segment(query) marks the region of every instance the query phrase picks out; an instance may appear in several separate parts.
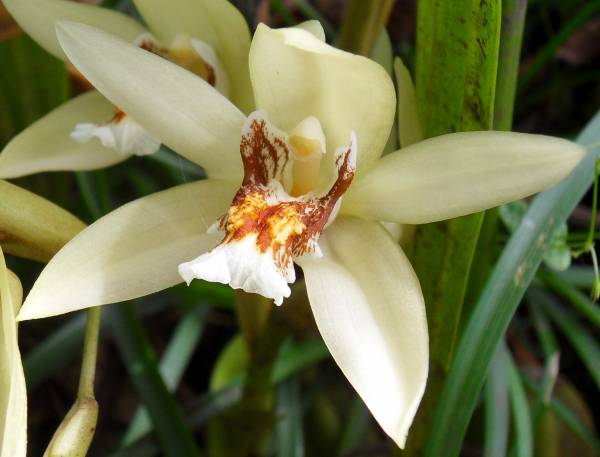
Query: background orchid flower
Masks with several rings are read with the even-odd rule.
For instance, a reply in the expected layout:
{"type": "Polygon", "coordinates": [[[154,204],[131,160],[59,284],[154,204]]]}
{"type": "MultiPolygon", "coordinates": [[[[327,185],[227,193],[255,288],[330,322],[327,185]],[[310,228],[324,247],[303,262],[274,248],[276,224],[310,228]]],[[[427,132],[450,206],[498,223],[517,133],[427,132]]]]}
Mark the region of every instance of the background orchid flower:
{"type": "Polygon", "coordinates": [[[0,247],[0,340],[2,344],[0,344],[0,456],[25,457],[27,448],[27,397],[24,373],[18,343],[16,317],[22,302],[22,286],[16,275],[7,269],[2,249],[0,247]]]}
{"type": "MultiPolygon", "coordinates": [[[[253,105],[249,79],[247,60],[250,36],[247,24],[240,12],[226,0],[179,0],[172,2],[156,0],[136,0],[135,4],[149,29],[124,14],[96,6],[65,0],[6,0],[4,4],[23,29],[46,50],[60,59],[67,60],[56,38],[54,24],[57,19],[72,20],[96,26],[172,61],[208,80],[219,90],[226,95],[243,111],[249,111],[253,105]]],[[[13,178],[44,171],[98,169],[121,162],[133,154],[144,155],[156,152],[161,143],[127,114],[117,108],[98,93],[94,91],[74,98],[51,112],[15,137],[0,155],[0,178],[13,178]]]]}
{"type": "Polygon", "coordinates": [[[302,267],[312,311],[322,336],[336,362],[386,432],[402,447],[425,387],[428,367],[428,342],[424,303],[417,277],[402,251],[378,222],[424,223],[477,211],[540,191],[565,177],[583,157],[583,148],[567,141],[545,136],[495,132],[453,134],[422,141],[380,159],[395,114],[395,91],[387,73],[373,61],[333,48],[312,32],[298,28],[274,30],[260,24],[253,39],[249,58],[254,97],[260,110],[247,117],[208,84],[167,61],[87,25],[60,22],[57,34],[70,60],[108,99],[128,112],[162,141],[176,146],[206,168],[211,179],[180,186],[133,201],[92,224],[60,251],[43,271],[26,300],[19,319],[38,318],[142,296],[179,283],[178,267],[187,280],[215,273],[213,278],[279,300],[294,277],[293,260],[302,267]],[[217,221],[225,236],[206,230],[217,221]],[[99,62],[110,58],[111,66],[99,62]]]}

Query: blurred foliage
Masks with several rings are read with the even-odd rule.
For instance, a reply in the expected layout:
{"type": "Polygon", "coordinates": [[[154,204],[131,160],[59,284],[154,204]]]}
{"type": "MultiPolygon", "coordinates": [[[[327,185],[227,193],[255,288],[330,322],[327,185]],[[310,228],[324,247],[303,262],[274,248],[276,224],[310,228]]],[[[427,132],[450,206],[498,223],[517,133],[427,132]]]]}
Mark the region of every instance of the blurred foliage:
{"type": "MultiPolygon", "coordinates": [[[[589,193],[568,219],[568,229],[562,225],[552,235],[555,242],[545,256],[545,265],[514,315],[492,367],[473,418],[464,443],[458,442],[462,455],[577,456],[600,455],[600,396],[600,312],[588,298],[593,276],[588,257],[582,256],[565,272],[554,271],[565,265],[565,247],[584,240],[591,218],[589,193]]],[[[173,416],[186,423],[197,443],[206,444],[208,420],[225,416],[242,398],[247,354],[231,349],[235,341],[241,341],[234,313],[234,294],[224,286],[196,281],[190,287],[180,286],[130,304],[109,306],[103,324],[96,389],[101,414],[90,456],[164,456],[165,437],[152,432],[146,414],[168,427],[173,416]],[[131,323],[135,333],[122,330],[131,323]],[[139,418],[128,430],[136,411],[139,418]]],[[[274,374],[266,384],[272,386],[274,434],[261,445],[266,456],[389,456],[392,447],[330,358],[316,333],[306,301],[298,300],[280,324],[288,334],[268,356],[273,358],[274,374]]],[[[530,0],[526,11],[513,122],[514,130],[575,137],[600,107],[600,0],[530,0]]],[[[20,336],[29,387],[30,405],[45,405],[30,408],[29,455],[41,455],[55,428],[70,407],[75,393],[84,322],[79,314],[25,323],[21,328],[20,336]]],[[[127,201],[202,176],[202,171],[165,148],[154,158],[136,158],[106,170],[80,174],[50,173],[18,180],[18,184],[47,197],[88,222],[127,201]]],[[[63,65],[22,34],[0,6],[0,145],[80,89],[63,65]]],[[[323,23],[329,42],[335,42],[342,27],[346,2],[341,0],[234,0],[253,28],[261,20],[277,27],[316,18],[323,23]]],[[[393,54],[401,57],[413,75],[419,58],[415,48],[417,13],[415,0],[397,0],[387,26],[393,54]]],[[[523,208],[504,209],[508,229],[493,223],[487,251],[490,266],[515,229],[523,208]]],[[[40,264],[11,257],[7,260],[28,289],[41,268],[40,264]]],[[[104,0],[102,5],[136,15],[130,0],[104,0]]],[[[470,315],[478,294],[474,293],[463,313],[470,315]]],[[[439,115],[434,102],[426,108],[439,115]]],[[[439,71],[431,77],[441,81],[439,71]]]]}

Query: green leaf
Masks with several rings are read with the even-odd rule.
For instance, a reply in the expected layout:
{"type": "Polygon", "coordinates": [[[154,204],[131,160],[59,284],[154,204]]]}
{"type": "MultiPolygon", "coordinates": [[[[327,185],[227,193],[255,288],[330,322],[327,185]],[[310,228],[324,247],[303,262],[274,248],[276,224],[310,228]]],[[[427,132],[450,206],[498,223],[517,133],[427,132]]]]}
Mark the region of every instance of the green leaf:
{"type": "Polygon", "coordinates": [[[187,426],[182,413],[173,396],[169,393],[159,371],[155,353],[142,326],[133,303],[128,302],[111,306],[105,315],[110,324],[112,332],[132,382],[145,406],[152,420],[157,437],[165,456],[170,457],[188,456],[192,457],[200,455],[191,432],[187,426]]]}
{"type": "Polygon", "coordinates": [[[276,396],[277,403],[276,412],[277,416],[276,433],[276,457],[303,457],[305,453],[304,450],[304,442],[302,424],[302,405],[300,393],[300,383],[296,377],[282,383],[277,387],[276,396]]]}
{"type": "Polygon", "coordinates": [[[0,127],[0,145],[5,144],[14,135],[52,109],[68,99],[68,77],[64,63],[50,55],[35,43],[32,39],[25,35],[0,42],[0,60],[2,67],[0,74],[0,127]]]}
{"type": "Polygon", "coordinates": [[[598,388],[600,389],[600,346],[595,339],[577,320],[572,313],[560,306],[556,299],[547,293],[540,291],[537,296],[544,309],[548,314],[556,326],[561,330],[573,347],[590,373],[598,388]]]}
{"type": "Polygon", "coordinates": [[[505,348],[505,363],[509,386],[514,424],[515,446],[515,451],[514,455],[517,457],[533,457],[533,437],[531,419],[529,408],[522,381],[517,367],[508,351],[505,348]]]}
{"type": "Polygon", "coordinates": [[[567,300],[583,315],[593,324],[600,329],[600,309],[597,304],[593,303],[588,297],[559,276],[549,271],[541,270],[539,274],[540,279],[552,290],[567,300]]]}
{"type": "MultiPolygon", "coordinates": [[[[434,420],[429,436],[425,456],[430,457],[458,456],[464,435],[473,412],[494,353],[506,330],[527,287],[533,278],[542,259],[545,244],[557,227],[563,223],[593,182],[594,176],[594,163],[600,152],[599,148],[591,150],[583,161],[567,179],[536,197],[525,216],[526,223],[522,223],[511,237],[485,286],[461,337],[451,369],[438,403],[434,420]]],[[[600,141],[600,112],[594,118],[578,138],[579,144],[591,144],[600,141]]]]}
{"type": "MultiPolygon", "coordinates": [[[[159,370],[167,388],[171,392],[175,391],[186,369],[202,335],[206,324],[206,320],[211,310],[211,306],[206,305],[190,310],[179,322],[170,340],[160,361],[159,370]]],[[[152,429],[152,423],[148,413],[145,408],[139,408],[132,420],[122,442],[123,446],[130,445],[152,429]]]]}
{"type": "Polygon", "coordinates": [[[505,457],[507,448],[510,417],[508,386],[507,375],[506,350],[502,345],[495,355],[489,375],[487,380],[484,394],[485,404],[485,428],[484,457],[505,457]]]}

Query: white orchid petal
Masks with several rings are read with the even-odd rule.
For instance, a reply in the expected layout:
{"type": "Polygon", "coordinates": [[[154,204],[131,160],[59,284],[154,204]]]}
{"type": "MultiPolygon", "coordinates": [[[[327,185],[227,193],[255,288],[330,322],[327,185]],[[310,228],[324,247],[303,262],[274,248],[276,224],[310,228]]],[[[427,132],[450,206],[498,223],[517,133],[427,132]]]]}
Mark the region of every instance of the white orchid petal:
{"type": "Polygon", "coordinates": [[[7,179],[48,171],[66,171],[89,170],[107,167],[116,163],[123,161],[126,157],[116,151],[106,148],[96,141],[80,144],[70,138],[71,132],[79,122],[103,123],[111,120],[115,112],[113,105],[97,92],[90,92],[77,97],[60,106],[27,128],[13,139],[0,154],[0,178],[7,179]]]}
{"type": "Polygon", "coordinates": [[[230,82],[230,98],[240,109],[246,113],[250,112],[254,106],[248,67],[248,54],[250,43],[250,32],[245,19],[238,9],[227,0],[176,0],[172,1],[158,0],[135,0],[134,3],[146,22],[157,36],[166,43],[170,42],[178,33],[185,33],[210,45],[215,51],[217,56],[222,63],[230,82]]]}
{"type": "Polygon", "coordinates": [[[513,201],[543,190],[565,178],[581,160],[586,152],[584,148],[572,142],[548,136],[517,133],[488,131],[450,134],[423,141],[386,156],[372,169],[353,183],[345,198],[341,213],[357,215],[370,219],[415,224],[427,223],[465,215],[513,201]]]}
{"type": "Polygon", "coordinates": [[[114,150],[126,157],[131,154],[139,156],[150,155],[158,151],[161,143],[129,116],[123,115],[107,123],[96,124],[92,123],[81,123],[76,125],[74,130],[70,134],[71,139],[81,144],[85,144],[97,138],[104,147],[114,150]]]}
{"type": "MultiPolygon", "coordinates": [[[[321,123],[327,139],[327,150],[332,151],[346,143],[351,131],[355,130],[358,138],[358,174],[363,173],[381,154],[393,122],[396,102],[394,87],[387,73],[381,66],[369,59],[342,51],[326,44],[305,30],[294,28],[273,30],[261,23],[255,33],[250,52],[250,69],[257,107],[266,111],[275,125],[289,132],[306,117],[315,116],[321,123]]],[[[328,160],[333,160],[332,155],[328,155],[328,160]]]]}
{"type": "Polygon", "coordinates": [[[143,26],[126,15],[109,9],[73,1],[57,0],[3,0],[4,5],[22,28],[40,45],[49,52],[59,58],[66,60],[66,57],[57,40],[54,25],[57,20],[68,20],[87,24],[98,27],[127,41],[131,42],[139,35],[145,31],[143,26]]]}
{"type": "Polygon", "coordinates": [[[404,65],[401,59],[397,57],[394,62],[394,70],[396,77],[398,96],[398,128],[399,140],[402,148],[423,140],[422,130],[418,114],[415,90],[412,78],[409,71],[404,65]]]}
{"type": "Polygon", "coordinates": [[[22,290],[20,282],[16,276],[6,268],[4,257],[0,248],[0,372],[0,455],[14,457],[26,457],[27,429],[27,400],[25,380],[18,344],[18,332],[17,323],[15,319],[22,301],[22,290]]]}
{"type": "Polygon", "coordinates": [[[208,253],[202,255],[191,261],[179,265],[179,271],[181,275],[188,284],[194,279],[202,279],[207,281],[228,284],[235,289],[241,289],[249,293],[256,293],[268,298],[273,299],[276,305],[281,305],[285,297],[289,297],[291,292],[287,282],[295,282],[295,274],[292,264],[285,274],[278,269],[275,264],[272,251],[260,252],[257,247],[256,234],[240,239],[221,244],[208,253]]]}
{"type": "Polygon", "coordinates": [[[240,179],[242,174],[239,146],[241,130],[246,117],[223,96],[202,79],[166,60],[122,41],[95,28],[80,24],[59,22],[56,29],[59,39],[70,59],[85,76],[110,100],[159,140],[186,157],[203,166],[211,177],[240,179]]]}
{"type": "Polygon", "coordinates": [[[322,42],[326,42],[326,37],[325,32],[321,24],[318,20],[308,20],[298,24],[294,27],[305,30],[313,35],[322,42]]]}
{"type": "Polygon", "coordinates": [[[161,290],[181,282],[177,269],[179,264],[214,247],[219,239],[206,233],[208,226],[225,212],[235,191],[235,186],[221,181],[207,180],[180,186],[139,199],[123,206],[92,224],[72,240],[50,261],[37,280],[27,298],[19,316],[21,320],[51,316],[79,309],[131,299],[161,290]]]}
{"type": "Polygon", "coordinates": [[[351,218],[340,218],[328,229],[324,237],[331,250],[321,259],[303,258],[298,261],[304,272],[309,300],[320,332],[334,359],[384,430],[402,448],[424,391],[428,372],[428,334],[424,303],[418,280],[410,264],[400,249],[378,223],[351,218]]]}

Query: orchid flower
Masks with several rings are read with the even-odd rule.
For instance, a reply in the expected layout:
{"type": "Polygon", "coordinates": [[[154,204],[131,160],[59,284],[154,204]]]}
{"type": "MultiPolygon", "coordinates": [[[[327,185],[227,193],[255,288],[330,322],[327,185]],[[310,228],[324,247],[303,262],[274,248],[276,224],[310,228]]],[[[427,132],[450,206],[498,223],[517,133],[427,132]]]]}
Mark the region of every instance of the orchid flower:
{"type": "Polygon", "coordinates": [[[422,141],[380,158],[394,118],[396,92],[387,73],[374,61],[329,47],[315,27],[274,30],[260,24],[251,43],[249,62],[254,96],[258,109],[247,117],[210,85],[169,62],[88,25],[60,22],[57,27],[58,38],[70,60],[107,98],[127,112],[162,142],[176,146],[206,169],[210,178],[163,191],[126,204],[92,224],[63,248],[44,269],[27,298],[18,318],[33,319],[140,297],[195,278],[217,281],[271,298],[279,305],[290,292],[288,284],[296,279],[295,263],[301,267],[317,327],[336,362],[384,430],[402,447],[425,387],[428,369],[428,339],[425,308],[419,282],[407,258],[379,222],[426,223],[475,212],[535,193],[563,179],[581,159],[585,150],[570,142],[553,137],[501,132],[456,133],[422,141]]]}
{"type": "MultiPolygon", "coordinates": [[[[72,20],[101,28],[177,64],[208,81],[245,112],[253,107],[247,61],[250,38],[248,27],[241,13],[227,0],[179,0],[167,2],[162,0],[135,0],[135,4],[150,30],[124,14],[101,7],[64,0],[4,0],[4,4],[22,28],[47,51],[61,59],[68,61],[57,40],[54,25],[57,19],[72,20]]],[[[0,155],[0,178],[7,179],[45,171],[91,170],[116,164],[133,155],[145,155],[155,153],[160,145],[158,139],[136,122],[135,118],[111,103],[95,90],[74,98],[51,112],[15,137],[0,155]]]]}
{"type": "Polygon", "coordinates": [[[16,317],[22,302],[22,286],[16,275],[7,269],[2,249],[0,247],[0,339],[2,343],[0,347],[0,456],[26,457],[27,429],[27,400],[25,378],[18,343],[18,333],[16,317]]]}

